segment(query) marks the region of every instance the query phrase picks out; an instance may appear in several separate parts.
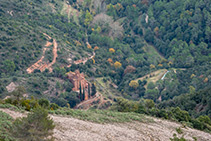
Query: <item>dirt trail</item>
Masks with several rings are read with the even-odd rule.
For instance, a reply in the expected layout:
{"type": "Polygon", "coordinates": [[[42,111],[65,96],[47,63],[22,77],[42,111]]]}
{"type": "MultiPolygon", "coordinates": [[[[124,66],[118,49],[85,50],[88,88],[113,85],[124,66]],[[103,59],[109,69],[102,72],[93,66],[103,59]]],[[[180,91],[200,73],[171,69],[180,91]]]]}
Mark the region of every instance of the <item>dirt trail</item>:
{"type": "Polygon", "coordinates": [[[58,44],[57,43],[55,39],[53,39],[53,46],[54,44],[53,51],[53,61],[47,66],[47,70],[48,68],[50,73],[51,72],[53,71],[52,66],[55,62],[56,64],[56,60],[58,56],[57,51],[58,44]]]}
{"type": "Polygon", "coordinates": [[[89,57],[81,59],[82,60],[78,60],[74,61],[74,64],[78,64],[83,63],[84,64],[89,60],[93,58],[94,58],[95,54],[95,52],[93,52],[93,55],[89,57]]]}
{"type": "Polygon", "coordinates": [[[45,35],[47,37],[49,38],[47,39],[52,39],[50,36],[45,33],[42,34],[45,35]]]}
{"type": "Polygon", "coordinates": [[[75,109],[77,109],[81,107],[83,107],[83,109],[89,109],[91,105],[94,101],[101,100],[101,96],[102,97],[99,93],[95,93],[97,94],[93,97],[85,101],[83,101],[77,105],[76,104],[75,109]]]}
{"type": "MultiPolygon", "coordinates": [[[[93,52],[93,55],[89,57],[85,58],[83,58],[79,60],[74,61],[73,63],[77,65],[82,63],[83,65],[89,60],[94,58],[95,56],[95,52],[93,52]]],[[[68,66],[67,64],[67,67],[71,67],[72,65],[73,64],[69,64],[68,66]]]]}
{"type": "MultiPolygon", "coordinates": [[[[172,138],[173,134],[176,133],[176,129],[182,125],[177,123],[150,117],[145,117],[154,120],[154,122],[143,123],[141,122],[119,123],[109,124],[100,124],[87,121],[84,121],[68,117],[53,115],[49,115],[54,121],[56,125],[54,132],[54,137],[59,141],[116,141],[166,141],[172,138]]],[[[211,141],[211,134],[203,132],[198,130],[187,128],[182,128],[184,137],[189,140],[194,141],[192,137],[196,137],[198,141],[211,141]]],[[[9,110],[10,109],[0,109],[2,111],[9,114],[14,118],[22,117],[26,115],[26,114],[21,113],[9,110]]],[[[177,135],[180,137],[183,135],[177,135]]]]}
{"type": "Polygon", "coordinates": [[[162,69],[152,72],[151,73],[144,76],[135,80],[136,81],[140,80],[143,81],[145,79],[150,77],[150,75],[152,75],[154,79],[155,82],[160,79],[161,79],[163,75],[167,72],[167,69],[162,69]]]}
{"type": "MultiPolygon", "coordinates": [[[[52,66],[56,61],[57,56],[58,58],[57,49],[58,45],[55,39],[54,40],[53,38],[53,43],[49,42],[49,41],[46,42],[45,47],[44,49],[43,47],[43,53],[40,59],[26,70],[29,74],[33,72],[35,71],[33,70],[37,70],[36,69],[41,71],[42,73],[45,69],[49,69],[49,72],[52,72],[53,71],[52,66]],[[53,55],[54,55],[53,60],[50,64],[46,64],[48,63],[43,61],[43,60],[45,57],[45,53],[48,48],[46,48],[52,45],[53,44],[53,55]]],[[[43,33],[48,39],[52,39],[50,36],[45,33],[43,33]]]]}
{"type": "Polygon", "coordinates": [[[47,42],[45,46],[46,47],[48,47],[52,45],[52,43],[48,41],[47,42]]]}

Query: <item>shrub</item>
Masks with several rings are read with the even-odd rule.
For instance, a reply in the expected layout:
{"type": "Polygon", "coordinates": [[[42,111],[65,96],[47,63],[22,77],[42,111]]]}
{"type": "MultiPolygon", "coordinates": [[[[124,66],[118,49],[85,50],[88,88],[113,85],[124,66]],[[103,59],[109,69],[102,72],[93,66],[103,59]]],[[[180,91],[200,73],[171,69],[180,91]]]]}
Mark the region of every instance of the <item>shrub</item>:
{"type": "Polygon", "coordinates": [[[53,103],[51,104],[50,105],[50,109],[53,110],[57,110],[59,107],[57,104],[53,103]]]}
{"type": "Polygon", "coordinates": [[[46,140],[47,136],[49,138],[51,137],[53,133],[52,130],[54,129],[55,125],[53,124],[53,120],[49,118],[47,111],[40,107],[39,107],[35,109],[25,117],[16,119],[14,123],[13,129],[11,131],[13,137],[19,140],[32,141],[42,140],[46,140]]]}
{"type": "Polygon", "coordinates": [[[40,106],[46,109],[49,109],[50,104],[48,100],[46,99],[39,99],[38,103],[39,103],[40,106]]]}

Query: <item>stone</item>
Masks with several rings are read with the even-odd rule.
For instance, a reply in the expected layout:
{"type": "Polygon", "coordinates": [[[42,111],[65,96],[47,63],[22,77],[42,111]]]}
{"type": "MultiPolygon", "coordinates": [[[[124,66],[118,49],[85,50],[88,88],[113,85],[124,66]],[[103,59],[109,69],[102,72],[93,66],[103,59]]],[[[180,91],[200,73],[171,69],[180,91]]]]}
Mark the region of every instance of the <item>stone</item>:
{"type": "Polygon", "coordinates": [[[74,71],[76,72],[71,72],[71,71],[67,73],[67,76],[69,80],[70,80],[73,85],[74,86],[72,90],[78,92],[79,92],[80,85],[81,85],[82,93],[84,89],[85,91],[85,100],[89,99],[88,98],[88,87],[89,83],[91,87],[91,85],[85,78],[84,74],[82,72],[81,74],[79,70],[74,71]]]}

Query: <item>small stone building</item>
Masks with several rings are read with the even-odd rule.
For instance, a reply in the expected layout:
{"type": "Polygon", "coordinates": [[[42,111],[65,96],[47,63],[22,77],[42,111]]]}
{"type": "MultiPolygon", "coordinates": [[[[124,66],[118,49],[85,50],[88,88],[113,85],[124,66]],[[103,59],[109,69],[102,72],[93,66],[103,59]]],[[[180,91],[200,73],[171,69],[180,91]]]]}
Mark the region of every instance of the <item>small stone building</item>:
{"type": "Polygon", "coordinates": [[[72,90],[75,91],[79,92],[80,85],[81,85],[82,93],[84,89],[85,91],[85,100],[89,99],[88,98],[88,85],[90,84],[85,78],[84,74],[82,72],[81,74],[79,70],[74,71],[76,72],[71,72],[71,71],[67,73],[67,76],[69,80],[70,80],[74,87],[72,90]]]}

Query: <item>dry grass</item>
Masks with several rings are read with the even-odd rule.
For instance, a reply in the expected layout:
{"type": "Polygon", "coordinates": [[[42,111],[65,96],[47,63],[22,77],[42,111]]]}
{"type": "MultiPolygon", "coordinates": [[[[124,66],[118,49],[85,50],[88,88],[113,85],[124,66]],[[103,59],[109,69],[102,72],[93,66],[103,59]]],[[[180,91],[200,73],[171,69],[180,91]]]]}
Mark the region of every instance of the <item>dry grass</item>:
{"type": "Polygon", "coordinates": [[[167,69],[161,69],[156,71],[155,71],[142,77],[135,80],[136,81],[138,82],[140,79],[141,81],[146,80],[147,82],[148,83],[144,86],[147,87],[147,85],[149,82],[153,82],[154,83],[161,79],[163,75],[167,72],[167,69]],[[151,78],[150,76],[151,74],[151,78]]]}

